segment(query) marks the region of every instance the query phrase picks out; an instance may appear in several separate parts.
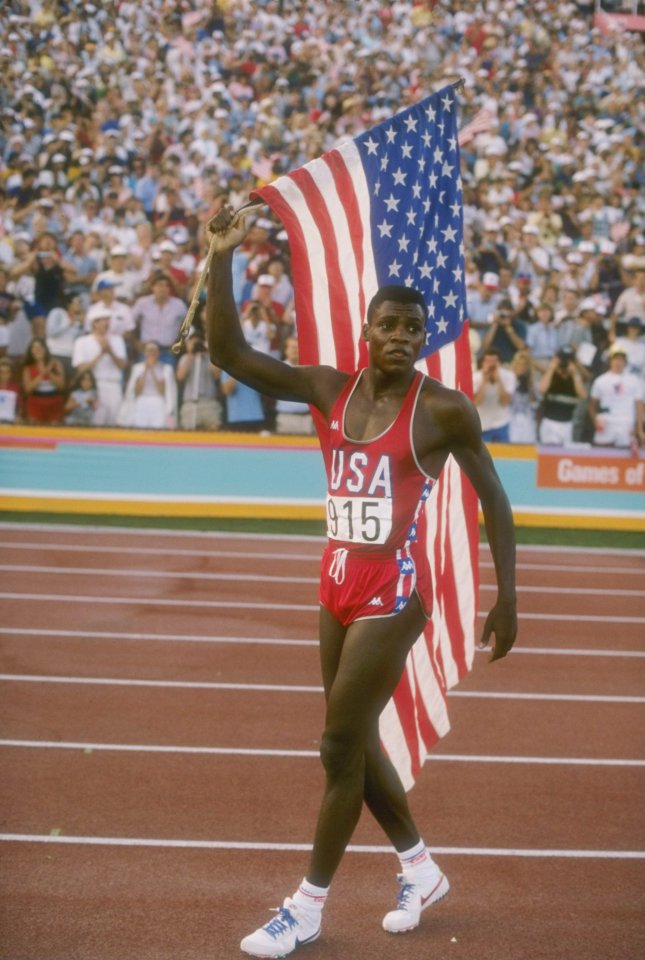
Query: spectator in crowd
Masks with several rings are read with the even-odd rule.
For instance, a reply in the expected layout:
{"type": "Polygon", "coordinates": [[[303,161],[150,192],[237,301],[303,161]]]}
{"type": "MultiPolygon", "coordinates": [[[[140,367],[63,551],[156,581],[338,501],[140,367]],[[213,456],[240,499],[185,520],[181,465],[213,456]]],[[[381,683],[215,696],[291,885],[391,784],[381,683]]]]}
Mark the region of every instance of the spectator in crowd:
{"type": "Polygon", "coordinates": [[[511,402],[516,386],[516,376],[512,371],[502,366],[499,350],[489,347],[484,350],[480,369],[473,374],[474,402],[479,413],[482,429],[482,436],[485,442],[502,443],[510,443],[511,402]]]}
{"type": "Polygon", "coordinates": [[[80,295],[73,291],[66,295],[63,306],[52,309],[48,314],[46,320],[46,340],[48,348],[53,357],[60,362],[65,372],[66,378],[69,378],[72,372],[72,357],[74,341],[84,332],[84,312],[80,295]]]}
{"type": "MultiPolygon", "coordinates": [[[[312,417],[308,405],[300,402],[278,399],[275,406],[276,418],[276,434],[314,435],[315,431],[312,417]]],[[[283,361],[293,366],[298,366],[299,360],[298,339],[294,336],[288,336],[285,341],[283,349],[283,361]]]]}
{"type": "Polygon", "coordinates": [[[629,447],[633,444],[642,445],[645,439],[643,413],[644,388],[642,380],[627,371],[627,358],[624,348],[618,343],[610,348],[609,355],[610,369],[595,379],[591,387],[590,396],[590,414],[594,427],[593,443],[598,446],[629,447]]]}
{"type": "Polygon", "coordinates": [[[175,427],[177,397],[175,376],[172,367],[168,364],[161,362],[159,345],[153,341],[149,341],[143,345],[143,360],[132,366],[124,397],[124,404],[128,412],[119,414],[120,423],[137,428],[161,429],[175,427]]]}
{"type": "Polygon", "coordinates": [[[86,331],[91,330],[94,317],[108,311],[110,315],[109,332],[124,337],[130,353],[133,349],[135,325],[132,308],[125,302],[117,299],[115,285],[111,279],[104,277],[98,281],[96,291],[96,299],[86,312],[84,324],[86,331]]]}
{"type": "Polygon", "coordinates": [[[136,298],[140,285],[140,275],[130,266],[130,257],[128,249],[121,244],[114,244],[109,251],[109,268],[98,273],[95,280],[94,289],[96,291],[101,283],[109,282],[114,291],[114,295],[118,300],[127,304],[132,304],[136,298]]]}
{"type": "Polygon", "coordinates": [[[218,430],[223,422],[223,409],[219,394],[219,385],[220,371],[209,360],[204,339],[198,330],[193,328],[189,333],[186,344],[186,352],[180,357],[177,368],[177,380],[181,390],[180,425],[184,430],[218,430]]]}
{"type": "Polygon", "coordinates": [[[77,374],[90,370],[95,378],[98,400],[93,417],[93,424],[97,426],[116,426],[123,398],[123,373],[127,366],[127,354],[125,341],[121,336],[109,332],[111,313],[105,307],[102,312],[95,314],[92,323],[92,331],[76,339],[73,346],[72,365],[77,374]]]}
{"type": "Polygon", "coordinates": [[[162,271],[156,271],[151,278],[151,293],[141,297],[134,303],[133,312],[135,324],[135,346],[137,353],[141,354],[141,344],[152,340],[158,344],[160,349],[160,360],[175,366],[175,358],[171,348],[177,340],[180,328],[186,313],[186,303],[172,294],[172,286],[170,278],[162,271]]]}
{"type": "Polygon", "coordinates": [[[21,373],[21,383],[25,406],[25,418],[29,424],[43,424],[48,423],[57,424],[62,422],[65,399],[65,375],[61,362],[52,357],[44,338],[34,337],[28,347],[23,361],[21,373]]]}
{"type": "Polygon", "coordinates": [[[482,355],[485,355],[486,351],[493,350],[498,354],[503,364],[510,364],[517,351],[525,349],[527,333],[525,324],[514,318],[511,301],[504,300],[499,303],[497,310],[491,316],[488,327],[482,341],[482,355]]]}
{"type": "Polygon", "coordinates": [[[554,310],[547,302],[542,302],[536,310],[537,322],[528,327],[526,338],[526,345],[530,352],[534,369],[539,373],[544,373],[548,367],[550,361],[556,353],[558,348],[558,333],[553,322],[554,310]]]}
{"type": "Polygon", "coordinates": [[[229,429],[238,432],[265,432],[267,427],[265,412],[261,395],[251,388],[233,378],[223,370],[220,377],[221,390],[225,399],[226,417],[226,423],[229,429]]]}
{"type": "Polygon", "coordinates": [[[19,414],[20,386],[15,381],[12,362],[6,357],[0,357],[0,423],[14,423],[18,420],[19,414]]]}
{"type": "Polygon", "coordinates": [[[468,314],[471,327],[479,331],[486,331],[490,326],[492,317],[500,302],[499,289],[499,275],[492,272],[486,272],[473,290],[467,294],[468,314]]]}
{"type": "Polygon", "coordinates": [[[610,334],[615,337],[625,334],[627,320],[632,317],[638,317],[643,325],[645,325],[645,267],[634,271],[632,283],[623,290],[617,299],[610,317],[610,334]]]}
{"type": "Polygon", "coordinates": [[[570,445],[574,440],[574,415],[579,404],[587,400],[587,391],[577,364],[573,347],[565,346],[553,357],[538,383],[538,390],[542,398],[542,409],[539,427],[539,442],[544,445],[570,445]]]}
{"type": "Polygon", "coordinates": [[[95,379],[91,370],[85,369],[74,377],[65,405],[65,416],[64,421],[66,425],[77,426],[89,426],[93,424],[94,416],[98,403],[98,397],[95,379]]]}
{"type": "Polygon", "coordinates": [[[516,378],[516,384],[511,398],[509,438],[511,443],[524,444],[535,443],[537,430],[536,419],[537,408],[540,399],[535,380],[531,355],[528,350],[519,350],[514,356],[511,366],[512,371],[516,378]]]}
{"type": "Polygon", "coordinates": [[[73,294],[79,296],[83,307],[89,306],[90,298],[90,292],[93,286],[97,273],[97,263],[85,250],[85,234],[80,230],[74,230],[69,239],[69,245],[62,258],[61,262],[64,273],[66,296],[73,294]]]}
{"type": "Polygon", "coordinates": [[[613,346],[619,345],[624,349],[627,360],[627,368],[628,372],[645,379],[645,341],[642,336],[643,324],[639,317],[635,316],[628,319],[626,326],[626,331],[624,336],[615,339],[613,346]]]}

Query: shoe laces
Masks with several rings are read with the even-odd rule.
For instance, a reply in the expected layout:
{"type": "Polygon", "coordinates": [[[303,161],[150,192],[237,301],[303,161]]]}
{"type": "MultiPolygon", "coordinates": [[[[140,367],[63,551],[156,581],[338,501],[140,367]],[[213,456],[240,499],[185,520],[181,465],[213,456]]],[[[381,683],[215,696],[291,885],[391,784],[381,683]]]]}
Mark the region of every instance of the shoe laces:
{"type": "Polygon", "coordinates": [[[263,927],[263,928],[271,937],[275,939],[292,928],[298,925],[298,922],[287,908],[283,907],[275,909],[279,915],[263,927]]]}
{"type": "Polygon", "coordinates": [[[407,909],[409,899],[412,895],[415,888],[415,884],[405,881],[402,875],[398,877],[401,888],[398,895],[397,904],[397,908],[403,910],[407,909]]]}

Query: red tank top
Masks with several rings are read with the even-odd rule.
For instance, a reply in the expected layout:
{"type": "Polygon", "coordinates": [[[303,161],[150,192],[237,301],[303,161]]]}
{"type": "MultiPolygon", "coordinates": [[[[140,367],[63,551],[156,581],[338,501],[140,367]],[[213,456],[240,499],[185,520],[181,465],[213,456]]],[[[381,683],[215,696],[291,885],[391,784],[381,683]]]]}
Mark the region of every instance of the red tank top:
{"type": "Polygon", "coordinates": [[[394,421],[377,437],[364,441],[352,440],[346,435],[345,420],[348,403],[362,373],[360,371],[350,378],[337,398],[327,423],[318,430],[328,479],[327,506],[327,534],[330,541],[351,550],[369,551],[374,554],[389,554],[415,542],[419,535],[418,525],[424,520],[423,505],[436,481],[423,471],[415,455],[412,438],[413,419],[425,375],[417,372],[394,421]]]}

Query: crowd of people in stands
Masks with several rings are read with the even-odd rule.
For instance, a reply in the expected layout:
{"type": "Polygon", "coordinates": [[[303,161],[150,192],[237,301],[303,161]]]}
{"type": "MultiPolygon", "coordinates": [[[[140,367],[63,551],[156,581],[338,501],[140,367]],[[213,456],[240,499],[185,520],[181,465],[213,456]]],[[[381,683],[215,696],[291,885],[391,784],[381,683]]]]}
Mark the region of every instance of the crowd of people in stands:
{"type": "MultiPolygon", "coordinates": [[[[96,5],[75,0],[8,0],[0,24],[0,421],[161,428],[312,432],[308,410],[269,401],[214,369],[208,359],[200,310],[180,358],[172,351],[208,249],[207,224],[223,203],[242,206],[251,191],[462,76],[460,110],[464,124],[484,109],[489,125],[462,148],[467,295],[474,373],[474,395],[487,441],[556,444],[579,442],[624,446],[642,442],[645,371],[645,208],[643,149],[643,37],[626,31],[603,33],[592,27],[592,4],[546,0],[464,0],[458,5],[414,1],[345,3],[316,0],[110,0],[96,5]]],[[[235,293],[248,342],[295,364],[298,356],[288,244],[282,226],[265,210],[234,257],[235,293]]]]}

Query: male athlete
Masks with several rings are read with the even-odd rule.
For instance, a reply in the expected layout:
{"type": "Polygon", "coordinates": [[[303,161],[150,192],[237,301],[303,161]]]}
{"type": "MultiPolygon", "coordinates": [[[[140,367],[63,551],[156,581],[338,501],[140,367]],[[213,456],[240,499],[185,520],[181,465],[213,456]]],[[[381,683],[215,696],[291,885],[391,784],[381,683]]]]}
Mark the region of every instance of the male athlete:
{"type": "Polygon", "coordinates": [[[322,559],[320,595],[320,652],[327,711],[320,752],[327,779],[306,877],[273,920],[242,940],[241,949],[254,957],[279,958],[319,937],[322,911],[331,881],[357,823],[364,801],[396,849],[401,865],[398,905],[382,920],[386,932],[400,933],[417,927],[422,910],[448,893],[449,882],[431,858],[412,819],[401,780],[380,746],[378,721],[401,676],[409,649],[421,634],[432,605],[428,562],[422,549],[416,549],[412,530],[449,454],[454,456],[480,497],[497,576],[498,597],[484,624],[482,646],[495,634],[492,661],[507,655],[516,636],[514,528],[510,506],[481,437],[478,413],[468,398],[417,372],[414,365],[424,342],[426,307],[419,292],[405,287],[382,287],[370,303],[362,334],[369,346],[369,366],[351,376],[327,366],[291,366],[250,348],[242,334],[231,285],[231,254],[247,233],[242,220],[227,206],[209,224],[219,246],[209,270],[207,306],[208,343],[212,362],[263,394],[309,403],[324,415],[325,427],[319,431],[328,477],[328,545],[322,559]]]}

